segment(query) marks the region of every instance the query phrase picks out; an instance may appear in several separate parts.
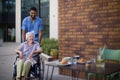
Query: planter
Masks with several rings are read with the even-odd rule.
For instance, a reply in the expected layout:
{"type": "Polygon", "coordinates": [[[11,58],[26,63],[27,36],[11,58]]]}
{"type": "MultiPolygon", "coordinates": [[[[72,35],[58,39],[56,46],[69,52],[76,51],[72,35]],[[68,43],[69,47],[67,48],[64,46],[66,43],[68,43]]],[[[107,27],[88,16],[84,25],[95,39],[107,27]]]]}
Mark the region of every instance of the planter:
{"type": "Polygon", "coordinates": [[[44,53],[51,56],[56,59],[58,58],[58,40],[55,39],[43,38],[41,43],[41,47],[44,53]]]}
{"type": "Polygon", "coordinates": [[[56,49],[51,49],[50,54],[53,58],[54,59],[58,59],[58,50],[56,49]]]}

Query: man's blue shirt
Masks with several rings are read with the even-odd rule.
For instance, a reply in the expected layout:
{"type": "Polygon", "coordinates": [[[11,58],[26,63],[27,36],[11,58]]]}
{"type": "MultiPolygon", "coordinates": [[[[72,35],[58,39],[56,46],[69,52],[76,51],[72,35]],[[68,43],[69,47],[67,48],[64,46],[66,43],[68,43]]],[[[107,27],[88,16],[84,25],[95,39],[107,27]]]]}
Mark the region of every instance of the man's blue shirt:
{"type": "Polygon", "coordinates": [[[38,38],[39,30],[43,30],[43,23],[41,18],[40,20],[40,18],[36,16],[34,21],[32,21],[30,20],[30,16],[29,16],[25,18],[24,19],[22,23],[22,30],[25,30],[27,32],[25,33],[33,31],[34,33],[35,39],[33,40],[38,41],[39,39],[38,38]]]}

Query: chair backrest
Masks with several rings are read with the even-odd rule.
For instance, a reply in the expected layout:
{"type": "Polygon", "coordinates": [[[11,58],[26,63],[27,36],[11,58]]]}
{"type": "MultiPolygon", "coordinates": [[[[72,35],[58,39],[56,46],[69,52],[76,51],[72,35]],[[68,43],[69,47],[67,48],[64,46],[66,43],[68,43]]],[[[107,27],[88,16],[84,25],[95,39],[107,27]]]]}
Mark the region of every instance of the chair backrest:
{"type": "Polygon", "coordinates": [[[120,50],[115,50],[103,48],[100,48],[99,51],[102,55],[101,58],[105,60],[111,60],[120,61],[120,50]]]}

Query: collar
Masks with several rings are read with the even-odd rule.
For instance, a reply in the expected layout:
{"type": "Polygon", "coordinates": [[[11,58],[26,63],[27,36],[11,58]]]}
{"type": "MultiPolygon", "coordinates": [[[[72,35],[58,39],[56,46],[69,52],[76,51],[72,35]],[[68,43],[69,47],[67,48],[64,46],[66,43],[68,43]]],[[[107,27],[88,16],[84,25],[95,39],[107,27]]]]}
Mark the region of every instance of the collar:
{"type": "MultiPolygon", "coordinates": [[[[28,41],[23,42],[26,44],[28,44],[28,41]]],[[[35,44],[35,42],[32,43],[35,44]]]]}
{"type": "MultiPolygon", "coordinates": [[[[31,21],[30,16],[29,17],[29,21],[31,21]]],[[[36,18],[36,16],[34,20],[35,22],[36,18]]]]}

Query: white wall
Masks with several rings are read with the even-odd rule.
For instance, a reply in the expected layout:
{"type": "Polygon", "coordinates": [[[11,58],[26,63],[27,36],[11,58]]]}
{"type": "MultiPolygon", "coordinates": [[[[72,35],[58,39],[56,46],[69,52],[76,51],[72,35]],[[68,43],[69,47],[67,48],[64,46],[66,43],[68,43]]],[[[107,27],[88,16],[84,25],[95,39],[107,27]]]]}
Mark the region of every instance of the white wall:
{"type": "Polygon", "coordinates": [[[16,42],[21,42],[21,0],[16,0],[16,7],[15,11],[16,9],[15,13],[16,11],[15,18],[16,16],[15,22],[16,20],[15,24],[16,34],[16,42]]]}
{"type": "Polygon", "coordinates": [[[51,39],[52,38],[58,39],[58,0],[50,0],[50,35],[49,33],[51,39]]]}

